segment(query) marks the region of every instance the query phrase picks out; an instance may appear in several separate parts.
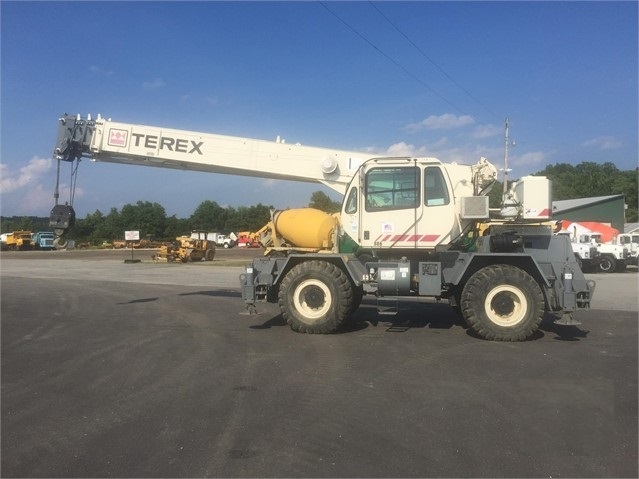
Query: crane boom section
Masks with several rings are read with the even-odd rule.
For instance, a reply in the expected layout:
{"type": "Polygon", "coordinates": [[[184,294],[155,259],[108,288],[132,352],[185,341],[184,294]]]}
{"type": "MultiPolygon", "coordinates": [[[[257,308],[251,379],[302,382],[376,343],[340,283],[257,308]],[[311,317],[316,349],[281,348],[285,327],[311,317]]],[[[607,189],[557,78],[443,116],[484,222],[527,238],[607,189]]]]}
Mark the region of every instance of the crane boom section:
{"type": "Polygon", "coordinates": [[[81,156],[97,161],[149,166],[287,180],[321,183],[342,194],[359,166],[370,157],[369,153],[339,150],[286,143],[282,141],[269,141],[230,136],[115,122],[100,118],[93,120],[66,116],[60,119],[60,128],[55,154],[58,159],[70,161],[81,156]]]}

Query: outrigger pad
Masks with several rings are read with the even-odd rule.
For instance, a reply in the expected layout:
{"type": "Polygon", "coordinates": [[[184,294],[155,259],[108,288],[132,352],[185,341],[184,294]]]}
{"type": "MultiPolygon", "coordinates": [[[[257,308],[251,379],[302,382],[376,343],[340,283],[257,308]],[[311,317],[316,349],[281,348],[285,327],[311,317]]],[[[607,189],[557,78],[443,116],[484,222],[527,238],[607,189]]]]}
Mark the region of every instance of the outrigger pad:
{"type": "Polygon", "coordinates": [[[574,317],[570,314],[565,314],[560,318],[554,321],[554,324],[566,326],[578,326],[582,324],[579,320],[574,319],[574,317]]]}

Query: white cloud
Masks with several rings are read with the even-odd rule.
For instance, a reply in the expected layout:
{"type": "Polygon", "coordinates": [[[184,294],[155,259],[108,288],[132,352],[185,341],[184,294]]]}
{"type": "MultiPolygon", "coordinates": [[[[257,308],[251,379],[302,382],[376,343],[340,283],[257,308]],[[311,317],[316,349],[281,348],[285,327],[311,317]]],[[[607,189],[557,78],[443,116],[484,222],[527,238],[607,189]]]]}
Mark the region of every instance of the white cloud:
{"type": "Polygon", "coordinates": [[[13,213],[20,215],[47,216],[54,204],[53,187],[46,188],[41,184],[37,184],[29,188],[27,198],[29,199],[22,205],[13,205],[13,213]]]}
{"type": "MultiPolygon", "coordinates": [[[[33,157],[27,164],[16,171],[12,171],[7,164],[0,164],[0,190],[2,194],[2,215],[7,216],[29,215],[42,216],[47,216],[54,203],[54,182],[53,159],[33,157]]],[[[70,191],[69,185],[61,184],[59,188],[61,202],[68,200],[70,191]]],[[[81,188],[76,188],[75,197],[79,198],[85,195],[81,188]]]]}
{"type": "Polygon", "coordinates": [[[538,168],[541,166],[547,164],[546,153],[539,151],[525,153],[519,156],[515,156],[509,157],[509,167],[525,167],[527,174],[544,168],[538,168]]]}
{"type": "Polygon", "coordinates": [[[442,138],[442,139],[432,144],[426,144],[418,146],[404,142],[400,142],[390,145],[382,154],[383,156],[400,157],[406,156],[417,157],[437,157],[437,152],[440,151],[447,142],[447,138],[442,138]]]}
{"type": "Polygon", "coordinates": [[[449,141],[448,137],[443,137],[431,144],[430,147],[437,150],[440,150],[448,147],[450,142],[449,141]]]}
{"type": "Polygon", "coordinates": [[[421,145],[415,145],[403,141],[390,145],[381,155],[393,156],[435,157],[445,163],[450,163],[455,162],[463,164],[473,164],[479,161],[480,157],[487,157],[492,163],[497,164],[498,159],[502,157],[503,153],[500,148],[492,148],[481,145],[461,144],[451,144],[449,138],[444,136],[432,142],[428,142],[421,145]]]}
{"type": "Polygon", "coordinates": [[[606,135],[594,138],[583,143],[582,146],[590,147],[594,147],[603,150],[615,149],[620,148],[623,146],[620,140],[612,136],[604,136],[606,135]]]}
{"type": "Polygon", "coordinates": [[[385,150],[385,155],[398,157],[405,156],[417,156],[417,150],[415,146],[404,142],[400,142],[391,145],[385,150]]]}
{"type": "Polygon", "coordinates": [[[448,113],[438,116],[432,115],[417,123],[412,123],[406,126],[405,129],[410,132],[417,132],[426,129],[430,130],[449,129],[454,129],[473,124],[475,121],[472,116],[468,115],[457,116],[457,115],[448,113]]]}
{"type": "Polygon", "coordinates": [[[148,89],[153,89],[160,88],[166,86],[166,84],[162,78],[155,78],[155,79],[149,82],[144,82],[143,84],[143,88],[148,89]]]}
{"type": "Polygon", "coordinates": [[[52,159],[46,158],[33,157],[25,166],[21,167],[17,173],[13,174],[9,170],[8,166],[3,164],[1,166],[0,190],[5,194],[12,192],[36,182],[52,168],[52,159]]]}
{"type": "MultiPolygon", "coordinates": [[[[28,187],[20,197],[16,195],[6,197],[3,193],[2,206],[2,216],[48,216],[50,211],[54,205],[54,190],[53,185],[39,183],[28,187]]],[[[69,198],[70,186],[61,184],[59,188],[60,195],[59,199],[59,203],[64,204],[69,198]]],[[[84,190],[78,186],[75,191],[75,199],[77,200],[84,197],[84,190]]]]}
{"type": "Polygon", "coordinates": [[[498,126],[491,124],[486,125],[479,125],[475,127],[473,132],[472,137],[476,139],[480,139],[487,138],[499,135],[502,132],[502,128],[498,126]]]}

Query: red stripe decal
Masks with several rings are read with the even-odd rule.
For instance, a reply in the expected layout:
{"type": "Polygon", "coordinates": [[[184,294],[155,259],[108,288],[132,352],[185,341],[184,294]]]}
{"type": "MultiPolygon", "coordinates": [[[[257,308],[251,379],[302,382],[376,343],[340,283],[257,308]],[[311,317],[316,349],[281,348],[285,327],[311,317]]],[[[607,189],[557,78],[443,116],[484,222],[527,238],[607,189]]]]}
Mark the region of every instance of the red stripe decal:
{"type": "Polygon", "coordinates": [[[439,237],[438,235],[424,235],[421,239],[420,241],[423,242],[432,242],[436,241],[439,237]]]}

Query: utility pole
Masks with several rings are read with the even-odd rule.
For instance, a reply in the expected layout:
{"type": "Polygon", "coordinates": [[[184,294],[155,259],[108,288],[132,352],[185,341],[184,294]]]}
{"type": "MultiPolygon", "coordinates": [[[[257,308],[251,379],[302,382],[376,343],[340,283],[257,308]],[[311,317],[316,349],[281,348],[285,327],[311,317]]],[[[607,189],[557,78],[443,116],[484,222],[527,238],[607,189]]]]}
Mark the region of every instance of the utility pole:
{"type": "Polygon", "coordinates": [[[508,165],[508,159],[509,137],[509,120],[506,116],[505,123],[505,133],[504,156],[504,166],[503,189],[503,194],[502,201],[504,201],[506,197],[507,189],[507,182],[509,170],[508,165]]]}

